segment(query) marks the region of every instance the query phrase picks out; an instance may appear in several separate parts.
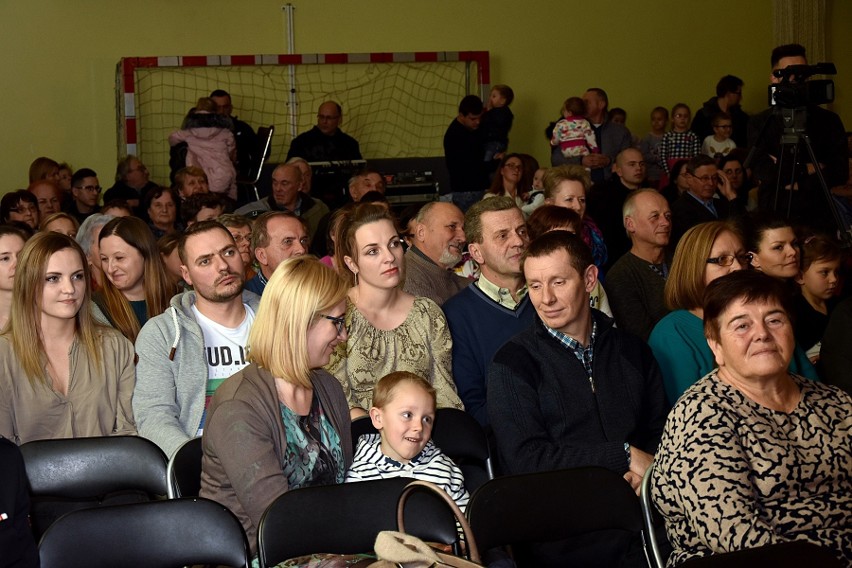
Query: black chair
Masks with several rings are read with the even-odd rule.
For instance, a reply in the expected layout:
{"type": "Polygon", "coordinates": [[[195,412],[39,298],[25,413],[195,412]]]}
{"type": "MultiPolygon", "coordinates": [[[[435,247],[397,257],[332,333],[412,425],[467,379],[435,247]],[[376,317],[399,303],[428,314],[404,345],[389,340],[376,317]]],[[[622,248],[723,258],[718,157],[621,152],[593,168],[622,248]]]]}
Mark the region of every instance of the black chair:
{"type": "Polygon", "coordinates": [[[257,183],[261,176],[262,170],[271,146],[271,142],[274,132],[274,124],[267,127],[259,127],[257,131],[257,136],[258,146],[253,153],[256,158],[249,171],[249,177],[245,179],[237,179],[238,186],[249,188],[250,191],[247,196],[247,201],[258,201],[260,197],[257,187],[257,183]]]}
{"type": "Polygon", "coordinates": [[[598,531],[617,529],[638,534],[642,531],[642,514],[637,496],[621,475],[600,467],[579,468],[499,477],[485,483],[472,496],[465,512],[480,551],[510,545],[554,542],[598,531]]]}
{"type": "Polygon", "coordinates": [[[182,444],[169,460],[167,468],[167,476],[169,481],[168,490],[168,497],[172,499],[186,497],[197,497],[200,493],[200,484],[202,451],[201,438],[197,437],[189,440],[182,444]]]}
{"type": "Polygon", "coordinates": [[[43,440],[25,443],[20,448],[23,456],[32,499],[31,507],[33,531],[38,539],[51,523],[67,512],[110,504],[145,501],[168,495],[167,458],[158,446],[145,438],[133,436],[113,436],[86,438],[43,440]]]}
{"type": "Polygon", "coordinates": [[[640,495],[640,502],[643,518],[643,538],[646,558],[650,568],[664,568],[671,551],[671,547],[665,535],[663,521],[653,504],[651,492],[651,483],[655,462],[653,462],[646,471],[641,484],[640,495]]]}
{"type": "MultiPolygon", "coordinates": [[[[464,475],[466,487],[471,494],[486,481],[494,478],[494,474],[489,444],[484,430],[475,418],[463,411],[453,408],[441,408],[436,411],[435,421],[432,433],[432,440],[440,449],[458,465],[464,475]]],[[[352,431],[353,449],[357,446],[358,438],[365,434],[378,433],[368,416],[352,420],[352,431]]]]}
{"type": "Polygon", "coordinates": [[[684,568],[751,568],[769,566],[773,568],[798,568],[802,567],[815,568],[841,568],[845,565],[829,551],[812,543],[801,541],[793,541],[737,551],[688,560],[678,566],[684,568]]]}
{"type": "MultiPolygon", "coordinates": [[[[258,554],[261,568],[273,566],[287,559],[314,553],[354,554],[372,551],[376,536],[382,530],[397,530],[397,501],[404,488],[412,480],[406,477],[380,480],[296,489],[282,494],[268,508],[261,519],[258,529],[258,554]]],[[[427,541],[451,545],[458,540],[455,519],[446,504],[437,496],[424,492],[417,492],[409,497],[404,516],[406,532],[427,541]]]]}
{"type": "Polygon", "coordinates": [[[226,507],[205,499],[177,499],[106,507],[76,511],[65,515],[48,528],[39,545],[42,568],[113,568],[119,566],[144,566],[148,568],[170,568],[200,564],[205,564],[241,567],[250,565],[250,556],[245,534],[239,521],[226,507]]]}

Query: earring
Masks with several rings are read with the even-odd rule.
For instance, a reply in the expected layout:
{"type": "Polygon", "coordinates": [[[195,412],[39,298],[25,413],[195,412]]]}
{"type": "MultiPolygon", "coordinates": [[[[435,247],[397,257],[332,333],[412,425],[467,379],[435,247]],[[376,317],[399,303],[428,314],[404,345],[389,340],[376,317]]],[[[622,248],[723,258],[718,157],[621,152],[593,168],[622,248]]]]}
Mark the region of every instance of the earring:
{"type": "Polygon", "coordinates": [[[355,287],[356,286],[358,286],[358,272],[354,272],[355,287]]]}

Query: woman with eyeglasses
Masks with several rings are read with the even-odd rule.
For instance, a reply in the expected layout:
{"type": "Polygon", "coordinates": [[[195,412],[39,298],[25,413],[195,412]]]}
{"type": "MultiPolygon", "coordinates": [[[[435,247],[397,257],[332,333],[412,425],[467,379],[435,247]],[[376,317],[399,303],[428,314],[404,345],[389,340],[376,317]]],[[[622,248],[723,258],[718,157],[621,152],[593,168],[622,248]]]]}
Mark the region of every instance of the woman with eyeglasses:
{"type": "MultiPolygon", "coordinates": [[[[678,243],[664,293],[666,305],[672,311],[656,324],[650,336],[648,342],[662,371],[667,398],[670,405],[674,404],[687,388],[716,367],[716,362],[705,338],[702,307],[705,288],[714,280],[732,272],[749,268],[751,254],[746,252],[739,231],[731,224],[719,221],[700,224],[687,231],[678,243]]],[[[801,374],[804,367],[809,373],[814,370],[803,353],[797,352],[791,363],[791,371],[801,374]]]]}
{"type": "Polygon", "coordinates": [[[273,274],[264,291],[249,337],[249,365],[227,379],[218,387],[209,406],[202,441],[203,453],[200,495],[223,504],[236,514],[247,533],[252,552],[256,553],[257,529],[263,512],[277,497],[291,489],[310,486],[342,483],[353,456],[348,403],[338,381],[323,369],[336,346],[347,339],[344,318],[348,285],[335,272],[312,256],[300,256],[283,261],[273,274]]]}
{"type": "Polygon", "coordinates": [[[521,207],[525,205],[524,194],[529,192],[532,187],[532,179],[526,179],[522,156],[516,153],[511,153],[505,155],[495,173],[490,187],[485,193],[483,199],[498,196],[507,196],[513,198],[518,206],[521,207]]]}
{"type": "Polygon", "coordinates": [[[386,208],[377,204],[368,203],[357,205],[346,213],[337,230],[334,259],[339,273],[352,285],[348,294],[346,317],[349,339],[337,347],[327,368],[341,383],[348,399],[353,419],[367,414],[372,405],[373,389],[380,378],[394,371],[409,371],[427,379],[437,390],[437,407],[463,408],[452,377],[452,341],[447,323],[441,308],[430,299],[411,295],[403,291],[404,267],[403,247],[392,216],[386,208]]]}
{"type": "Polygon", "coordinates": [[[35,196],[27,190],[18,190],[6,194],[0,201],[0,222],[5,224],[16,222],[23,223],[33,230],[37,230],[39,223],[39,215],[38,202],[35,196]]]}

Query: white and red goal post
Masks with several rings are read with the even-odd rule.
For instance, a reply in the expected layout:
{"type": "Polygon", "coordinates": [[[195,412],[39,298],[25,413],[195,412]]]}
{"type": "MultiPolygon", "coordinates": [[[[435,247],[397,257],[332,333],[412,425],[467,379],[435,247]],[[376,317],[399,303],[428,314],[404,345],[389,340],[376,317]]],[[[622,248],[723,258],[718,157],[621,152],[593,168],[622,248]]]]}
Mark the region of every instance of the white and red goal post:
{"type": "Polygon", "coordinates": [[[488,51],[421,52],[399,53],[130,57],[122,58],[117,67],[118,154],[137,154],[150,170],[154,180],[167,180],[169,171],[168,133],[179,128],[186,114],[199,97],[208,96],[214,89],[224,89],[231,94],[235,116],[255,127],[274,125],[276,130],[270,160],[283,161],[293,137],[315,125],[318,106],[325,100],[337,100],[343,107],[342,129],[359,140],[365,158],[384,158],[438,156],[443,154],[442,139],[447,126],[456,115],[459,101],[468,94],[487,96],[490,85],[488,51]]]}

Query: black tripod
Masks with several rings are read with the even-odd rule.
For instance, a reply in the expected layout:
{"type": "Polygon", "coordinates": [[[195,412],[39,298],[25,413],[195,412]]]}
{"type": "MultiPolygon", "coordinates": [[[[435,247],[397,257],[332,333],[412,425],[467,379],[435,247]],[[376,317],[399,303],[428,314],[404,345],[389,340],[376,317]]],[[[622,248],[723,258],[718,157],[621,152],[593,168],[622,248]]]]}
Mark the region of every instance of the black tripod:
{"type": "Polygon", "coordinates": [[[794,192],[804,185],[805,180],[798,179],[802,166],[799,149],[802,144],[806,149],[820,188],[833,220],[837,235],[846,249],[852,247],[852,228],[839,212],[820,168],[809,137],[806,132],[807,116],[807,107],[787,108],[776,105],[770,118],[763,124],[755,144],[746,160],[744,168],[750,166],[755,151],[759,146],[768,126],[776,116],[780,115],[783,127],[783,132],[780,139],[780,150],[777,165],[777,174],[774,187],[773,210],[777,213],[779,209],[779,202],[782,190],[788,190],[785,218],[791,217],[794,192]],[[792,157],[789,180],[782,180],[788,154],[792,157]]]}

